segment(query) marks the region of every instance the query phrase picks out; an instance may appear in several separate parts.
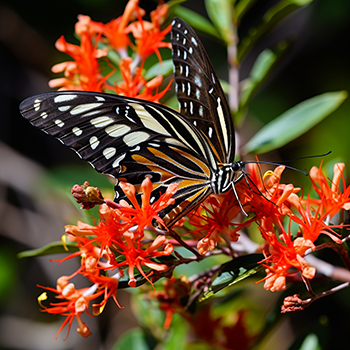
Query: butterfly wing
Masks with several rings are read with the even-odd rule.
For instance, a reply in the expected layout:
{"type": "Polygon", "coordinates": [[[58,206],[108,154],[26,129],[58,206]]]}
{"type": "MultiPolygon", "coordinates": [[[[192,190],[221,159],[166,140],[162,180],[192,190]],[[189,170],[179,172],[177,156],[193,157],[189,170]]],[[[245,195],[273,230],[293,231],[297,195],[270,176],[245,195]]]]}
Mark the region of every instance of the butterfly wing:
{"type": "Polygon", "coordinates": [[[203,45],[194,30],[185,22],[178,18],[174,18],[171,34],[171,40],[173,48],[173,57],[175,76],[175,84],[179,103],[180,113],[185,116],[203,133],[211,147],[219,163],[230,163],[234,162],[235,146],[234,128],[229,106],[221,85],[203,45]]]}
{"type": "MultiPolygon", "coordinates": [[[[140,185],[146,176],[150,177],[154,187],[151,197],[152,202],[157,200],[170,183],[178,182],[179,188],[175,196],[175,204],[165,209],[160,215],[169,227],[211,193],[210,181],[212,172],[216,170],[216,163],[210,147],[200,132],[188,121],[177,112],[162,105],[141,100],[100,93],[71,91],[73,92],[62,91],[42,94],[31,97],[22,102],[20,108],[21,114],[35,126],[58,139],[64,144],[72,148],[83,159],[87,161],[99,172],[110,175],[120,180],[128,182],[136,186],[137,192],[141,191],[140,185]]],[[[116,186],[116,201],[126,197],[120,187],[116,186]]]]}

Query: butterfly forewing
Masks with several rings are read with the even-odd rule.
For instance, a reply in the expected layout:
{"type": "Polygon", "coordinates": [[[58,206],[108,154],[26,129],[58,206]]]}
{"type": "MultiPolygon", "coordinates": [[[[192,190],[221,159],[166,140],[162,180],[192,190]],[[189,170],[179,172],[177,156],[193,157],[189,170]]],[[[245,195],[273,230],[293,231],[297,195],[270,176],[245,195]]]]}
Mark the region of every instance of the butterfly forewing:
{"type": "Polygon", "coordinates": [[[231,115],[227,100],[216,74],[203,45],[194,30],[185,22],[178,18],[174,18],[171,34],[171,40],[173,48],[173,58],[175,73],[175,82],[180,111],[185,116],[199,129],[202,131],[211,147],[219,163],[232,163],[234,159],[235,148],[234,129],[231,115]]]}
{"type": "MultiPolygon", "coordinates": [[[[212,171],[216,164],[210,147],[200,132],[188,121],[177,112],[161,105],[140,100],[105,94],[73,91],[75,92],[59,92],[47,93],[31,97],[22,102],[20,108],[22,115],[33,124],[75,150],[81,158],[89,162],[99,172],[111,175],[120,180],[128,182],[136,186],[137,190],[141,191],[140,185],[146,176],[151,178],[154,188],[150,199],[156,201],[170,183],[177,182],[179,189],[175,196],[175,204],[165,209],[161,214],[165,222],[170,226],[207,196],[211,192],[210,181],[212,171]]],[[[116,185],[116,200],[126,198],[120,187],[116,185]]]]}

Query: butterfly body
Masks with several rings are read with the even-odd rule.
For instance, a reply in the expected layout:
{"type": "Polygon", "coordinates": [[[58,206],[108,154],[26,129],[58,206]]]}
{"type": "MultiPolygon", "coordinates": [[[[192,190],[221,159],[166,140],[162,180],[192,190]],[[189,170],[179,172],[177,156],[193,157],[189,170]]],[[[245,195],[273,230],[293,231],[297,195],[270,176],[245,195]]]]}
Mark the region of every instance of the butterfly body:
{"type": "Polygon", "coordinates": [[[234,161],[234,129],[228,104],[217,77],[202,44],[193,29],[180,19],[175,19],[172,32],[173,58],[175,74],[175,82],[180,109],[180,113],[163,105],[133,98],[101,93],[76,91],[65,91],[45,93],[31,97],[22,102],[20,108],[22,115],[35,126],[58,139],[65,145],[70,147],[83,159],[87,161],[99,172],[113,176],[118,180],[115,189],[115,201],[125,199],[125,195],[118,185],[118,181],[126,181],[134,185],[141,198],[141,184],[145,177],[149,177],[153,184],[151,203],[158,199],[171,183],[178,183],[178,190],[174,196],[175,203],[159,213],[168,227],[172,226],[178,219],[193,209],[212,193],[219,194],[226,192],[243,176],[244,163],[234,161]]]}

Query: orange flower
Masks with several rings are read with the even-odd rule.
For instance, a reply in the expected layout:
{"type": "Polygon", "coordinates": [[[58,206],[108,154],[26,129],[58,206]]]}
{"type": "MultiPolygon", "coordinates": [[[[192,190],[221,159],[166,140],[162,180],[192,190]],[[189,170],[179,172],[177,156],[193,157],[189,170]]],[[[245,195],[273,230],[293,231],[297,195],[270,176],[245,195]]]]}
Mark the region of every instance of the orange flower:
{"type": "Polygon", "coordinates": [[[81,35],[81,41],[80,46],[67,43],[64,37],[62,35],[56,42],[56,48],[60,51],[66,53],[72,57],[75,61],[69,61],[57,64],[52,67],[52,72],[57,73],[64,72],[65,77],[54,79],[49,82],[50,88],[61,87],[61,90],[78,90],[102,92],[102,87],[109,75],[103,77],[101,74],[98,62],[98,58],[108,55],[106,49],[97,49],[96,44],[93,46],[91,35],[87,32],[83,32],[81,35]]]}
{"type": "Polygon", "coordinates": [[[141,75],[142,67],[135,67],[135,75],[133,72],[133,59],[130,57],[126,57],[121,60],[120,67],[119,65],[122,74],[123,80],[114,86],[108,86],[108,88],[113,90],[119,95],[138,98],[143,99],[149,101],[158,102],[165,94],[169,90],[172,80],[169,83],[164,89],[164,90],[158,93],[158,89],[163,81],[163,77],[160,75],[151,80],[147,82],[145,78],[141,75]],[[157,92],[153,95],[153,92],[156,88],[157,92]]]}
{"type": "Polygon", "coordinates": [[[275,291],[285,290],[286,286],[286,277],[291,274],[294,274],[300,271],[305,278],[312,279],[315,274],[315,268],[309,266],[306,260],[302,257],[305,253],[306,250],[314,248],[313,242],[302,237],[296,239],[292,241],[291,233],[285,231],[281,222],[278,223],[278,230],[282,232],[278,239],[271,218],[262,218],[259,229],[264,239],[269,243],[268,247],[268,251],[265,251],[266,258],[264,264],[266,268],[267,275],[265,278],[265,283],[264,288],[268,290],[275,291]]]}
{"type": "Polygon", "coordinates": [[[319,204],[322,203],[323,208],[329,215],[330,220],[334,215],[338,213],[340,209],[350,210],[350,186],[346,187],[346,184],[344,179],[343,174],[345,167],[345,163],[338,163],[334,165],[334,171],[333,179],[329,187],[329,183],[321,171],[321,166],[320,168],[314,167],[310,170],[310,177],[313,184],[313,188],[318,194],[320,198],[319,200],[313,200],[310,202],[319,204]],[[342,177],[343,181],[343,194],[339,188],[339,184],[342,177]]]}
{"type": "Polygon", "coordinates": [[[61,314],[67,316],[65,320],[59,329],[56,338],[68,322],[68,331],[65,339],[67,338],[74,318],[76,318],[78,325],[77,332],[84,337],[88,337],[91,333],[89,329],[81,319],[81,314],[85,312],[91,316],[88,310],[90,301],[95,299],[103,293],[103,290],[96,292],[96,288],[88,288],[76,289],[74,284],[68,282],[73,276],[63,276],[58,279],[56,289],[48,287],[38,286],[40,287],[53,292],[57,294],[57,299],[65,299],[66,301],[55,303],[50,303],[50,307],[46,307],[42,305],[41,301],[46,299],[46,293],[41,295],[38,299],[40,304],[43,308],[42,311],[52,314],[61,314]]]}
{"type": "Polygon", "coordinates": [[[170,184],[165,192],[158,200],[151,204],[150,203],[150,199],[153,188],[151,180],[146,176],[141,185],[142,193],[141,199],[142,201],[141,207],[136,198],[136,190],[134,186],[124,182],[120,182],[119,185],[133,206],[132,208],[126,201],[120,201],[120,204],[124,207],[119,209],[125,217],[123,220],[127,220],[128,223],[137,226],[137,232],[141,235],[146,226],[152,226],[152,221],[155,220],[165,227],[163,220],[157,215],[161,210],[174,203],[176,201],[171,197],[177,192],[177,184],[170,184]]]}
{"type": "Polygon", "coordinates": [[[189,223],[198,228],[193,233],[201,232],[206,233],[204,238],[198,242],[197,249],[200,254],[206,254],[209,250],[213,250],[218,243],[224,239],[229,239],[232,241],[237,241],[239,237],[239,234],[230,228],[233,219],[241,212],[241,208],[237,204],[233,191],[230,191],[225,194],[220,196],[212,195],[207,198],[205,202],[200,205],[193,215],[190,216],[189,223]]]}
{"type": "Polygon", "coordinates": [[[173,252],[174,248],[167,240],[164,236],[157,236],[150,246],[144,250],[141,248],[141,244],[134,234],[128,231],[123,234],[123,239],[117,242],[116,241],[117,251],[127,259],[124,262],[114,265],[120,267],[127,265],[128,267],[129,281],[128,283],[130,287],[136,287],[136,280],[134,274],[135,266],[144,278],[153,285],[149,277],[152,273],[152,272],[146,275],[142,268],[142,265],[146,266],[153,270],[161,272],[162,271],[166,271],[169,267],[164,264],[156,263],[150,259],[161,256],[168,256],[173,252]],[[163,250],[157,250],[160,246],[164,246],[163,250]]]}
{"type": "Polygon", "coordinates": [[[123,58],[127,56],[126,48],[130,44],[130,40],[128,36],[128,32],[126,28],[130,21],[136,18],[138,14],[143,15],[144,11],[138,6],[139,0],[129,0],[125,8],[124,12],[122,16],[115,19],[104,25],[103,30],[103,34],[108,40],[112,47],[118,51],[118,52],[123,58]]]}
{"type": "Polygon", "coordinates": [[[161,31],[159,26],[163,23],[168,10],[168,5],[162,4],[158,5],[157,9],[151,12],[151,17],[152,23],[143,21],[139,15],[139,21],[133,23],[128,26],[127,30],[132,33],[136,40],[137,49],[136,50],[142,60],[154,53],[156,53],[157,57],[161,63],[162,59],[159,52],[159,48],[167,48],[171,49],[171,43],[163,42],[165,36],[169,33],[171,29],[171,25],[161,31]]]}

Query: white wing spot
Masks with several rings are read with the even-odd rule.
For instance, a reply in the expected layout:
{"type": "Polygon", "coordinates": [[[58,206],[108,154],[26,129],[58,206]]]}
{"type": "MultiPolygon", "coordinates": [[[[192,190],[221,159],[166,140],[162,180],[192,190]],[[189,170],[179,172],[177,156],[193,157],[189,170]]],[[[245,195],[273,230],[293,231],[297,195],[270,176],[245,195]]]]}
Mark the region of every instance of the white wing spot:
{"type": "Polygon", "coordinates": [[[210,94],[213,92],[214,88],[212,86],[211,89],[207,92],[210,94]]]}
{"type": "Polygon", "coordinates": [[[78,95],[70,94],[72,95],[68,94],[62,94],[64,95],[59,95],[54,98],[54,101],[55,103],[64,102],[70,101],[76,98],[77,96],[78,95]]]}
{"type": "Polygon", "coordinates": [[[186,65],[185,71],[186,70],[185,76],[188,77],[189,73],[189,66],[186,65]]]}
{"type": "Polygon", "coordinates": [[[108,135],[115,138],[122,136],[129,132],[132,129],[128,126],[123,124],[113,124],[113,125],[106,127],[105,130],[108,135]]]}
{"type": "Polygon", "coordinates": [[[181,53],[179,49],[177,51],[177,56],[180,57],[181,55],[181,53]]]}
{"type": "Polygon", "coordinates": [[[183,66],[181,65],[179,65],[180,69],[180,73],[182,76],[183,72],[183,66]]]}
{"type": "Polygon", "coordinates": [[[194,78],[195,84],[199,87],[203,86],[202,85],[202,82],[199,76],[196,75],[194,78]]]}
{"type": "Polygon", "coordinates": [[[40,116],[44,119],[47,118],[48,114],[46,112],[43,112],[43,114],[42,112],[40,116]]]}
{"type": "Polygon", "coordinates": [[[191,37],[191,40],[195,46],[198,46],[198,44],[195,38],[193,37],[191,37]]]}
{"type": "Polygon", "coordinates": [[[190,114],[193,114],[193,103],[194,102],[190,101],[190,114]]]}
{"type": "Polygon", "coordinates": [[[107,160],[114,156],[116,152],[116,148],[112,147],[109,147],[103,150],[103,154],[107,160]]]}
{"type": "Polygon", "coordinates": [[[185,45],[187,40],[185,39],[187,38],[183,38],[183,40],[182,44],[185,45]]]}
{"type": "Polygon", "coordinates": [[[134,148],[129,150],[131,152],[139,151],[141,149],[139,145],[134,148]]]}
{"type": "Polygon", "coordinates": [[[190,96],[191,90],[191,86],[190,82],[188,82],[187,87],[188,87],[188,91],[187,92],[188,96],[190,96]]]}
{"type": "Polygon", "coordinates": [[[105,101],[105,98],[100,96],[95,96],[95,98],[99,101],[105,101]]]}
{"type": "Polygon", "coordinates": [[[190,46],[188,50],[191,55],[193,52],[193,48],[191,47],[190,46]]]}
{"type": "Polygon", "coordinates": [[[40,109],[40,105],[42,101],[40,99],[36,99],[34,102],[34,107],[35,111],[38,111],[40,109]]]}
{"type": "Polygon", "coordinates": [[[177,27],[180,28],[181,28],[181,23],[178,23],[177,27]]]}
{"type": "Polygon", "coordinates": [[[216,82],[215,78],[213,73],[211,73],[213,83],[215,84],[216,82]]]}
{"type": "Polygon", "coordinates": [[[142,131],[135,131],[124,136],[123,139],[124,142],[127,146],[132,147],[139,144],[140,143],[149,139],[150,135],[150,134],[147,133],[142,131]]]}
{"type": "Polygon", "coordinates": [[[188,32],[188,30],[186,28],[184,31],[185,36],[188,32]]]}
{"type": "Polygon", "coordinates": [[[114,120],[107,116],[101,116],[90,120],[91,124],[97,128],[104,127],[114,122],[114,120]]]}
{"type": "Polygon", "coordinates": [[[187,58],[187,51],[184,51],[184,57],[183,57],[185,61],[187,58]]]}
{"type": "Polygon", "coordinates": [[[201,104],[199,107],[199,111],[198,111],[200,116],[203,116],[203,107],[201,104]]]}
{"type": "Polygon", "coordinates": [[[197,100],[200,100],[200,90],[198,89],[196,89],[196,96],[197,100]]]}
{"type": "Polygon", "coordinates": [[[81,135],[83,131],[79,128],[78,127],[74,127],[72,130],[72,131],[76,136],[80,136],[81,135]]]}
{"type": "Polygon", "coordinates": [[[160,144],[154,143],[148,143],[149,146],[158,147],[160,147],[160,144]]]}
{"type": "Polygon", "coordinates": [[[64,126],[64,122],[62,120],[58,119],[56,121],[55,119],[55,123],[59,128],[60,126],[60,128],[64,126]]]}
{"type": "Polygon", "coordinates": [[[70,114],[74,115],[81,114],[85,112],[98,107],[102,105],[102,103],[89,103],[85,104],[79,105],[73,108],[70,112],[70,114]]]}
{"type": "Polygon", "coordinates": [[[96,136],[92,136],[89,141],[90,145],[93,150],[96,149],[100,142],[96,136]]]}
{"type": "Polygon", "coordinates": [[[59,109],[58,110],[62,112],[64,112],[68,110],[71,106],[61,106],[57,108],[59,109]]]}
{"type": "Polygon", "coordinates": [[[213,130],[212,127],[209,127],[208,130],[208,134],[209,138],[213,138],[212,137],[213,130]]]}
{"type": "Polygon", "coordinates": [[[112,167],[115,168],[119,166],[121,161],[125,158],[126,154],[127,153],[125,153],[121,155],[116,159],[115,160],[112,164],[112,167]]]}
{"type": "Polygon", "coordinates": [[[197,126],[197,121],[195,119],[193,122],[193,125],[197,126]]]}

